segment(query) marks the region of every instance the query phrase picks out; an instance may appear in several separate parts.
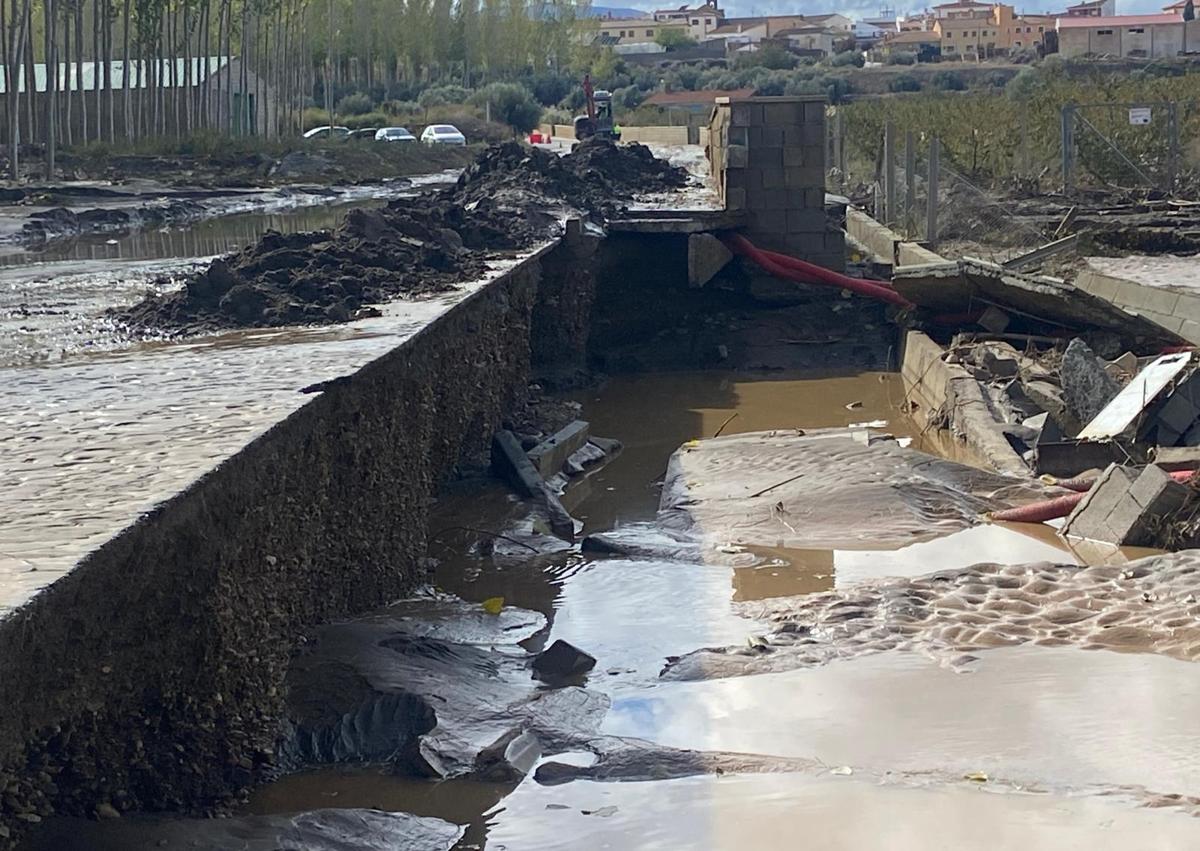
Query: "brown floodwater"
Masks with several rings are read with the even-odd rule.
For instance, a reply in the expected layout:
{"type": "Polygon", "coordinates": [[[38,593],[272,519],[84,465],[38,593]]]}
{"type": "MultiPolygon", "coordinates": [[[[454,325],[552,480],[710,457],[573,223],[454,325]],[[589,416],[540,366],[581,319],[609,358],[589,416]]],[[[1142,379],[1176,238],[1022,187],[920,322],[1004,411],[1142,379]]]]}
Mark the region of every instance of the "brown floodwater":
{"type": "MultiPolygon", "coordinates": [[[[1149,809],[1142,805],[1200,793],[1200,746],[1190,720],[1200,708],[1200,685],[1185,662],[1159,657],[1043,647],[1003,648],[951,664],[916,653],[880,653],[809,669],[697,682],[663,682],[657,677],[667,658],[702,647],[738,647],[768,630],[742,603],[820,592],[888,577],[911,576],[983,562],[1117,563],[1141,554],[1102,547],[1070,548],[1047,527],[987,524],[900,548],[870,548],[858,539],[844,549],[806,550],[758,547],[697,563],[564,552],[522,559],[519,547],[498,545],[507,557],[480,558],[470,550],[478,535],[460,527],[519,533],[529,529],[521,503],[498,485],[459,487],[441,500],[431,525],[436,585],[473,602],[493,597],[546,614],[547,628],[523,644],[534,652],[559,638],[583,648],[599,659],[585,684],[613,699],[603,732],[684,748],[815,758],[830,766],[824,773],[699,777],[647,782],[573,782],[557,786],[453,780],[440,783],[394,776],[380,768],[317,770],[288,777],[255,792],[248,809],[259,814],[322,807],[373,807],[436,816],[468,826],[459,848],[520,849],[793,848],[801,834],[822,848],[1191,848],[1200,843],[1200,822],[1177,807],[1149,809]]],[[[621,439],[623,451],[564,497],[588,532],[620,529],[652,540],[660,486],[670,453],[687,440],[767,429],[812,429],[863,423],[922,443],[900,410],[904,390],[894,374],[810,377],[708,373],[622,376],[577,397],[594,434],[621,439]]]]}

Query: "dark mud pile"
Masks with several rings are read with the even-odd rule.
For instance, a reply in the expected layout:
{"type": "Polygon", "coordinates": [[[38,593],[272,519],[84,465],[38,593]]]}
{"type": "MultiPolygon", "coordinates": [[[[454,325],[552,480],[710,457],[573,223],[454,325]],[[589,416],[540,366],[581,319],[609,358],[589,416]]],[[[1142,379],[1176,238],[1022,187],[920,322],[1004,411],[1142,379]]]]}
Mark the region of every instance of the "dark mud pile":
{"type": "Polygon", "coordinates": [[[287,235],[267,233],[259,243],[229,257],[215,260],[206,271],[187,278],[182,289],[151,296],[134,306],[110,311],[110,316],[135,332],[200,333],[222,329],[344,322],[370,313],[369,305],[448,290],[457,284],[479,279],[487,270],[487,260],[529,247],[557,232],[560,213],[571,210],[598,217],[611,215],[636,196],[671,190],[687,183],[687,173],[655,158],[643,145],[618,146],[590,140],[565,157],[511,143],[490,147],[465,171],[454,187],[414,199],[398,200],[379,210],[356,210],[335,231],[287,235]]]}

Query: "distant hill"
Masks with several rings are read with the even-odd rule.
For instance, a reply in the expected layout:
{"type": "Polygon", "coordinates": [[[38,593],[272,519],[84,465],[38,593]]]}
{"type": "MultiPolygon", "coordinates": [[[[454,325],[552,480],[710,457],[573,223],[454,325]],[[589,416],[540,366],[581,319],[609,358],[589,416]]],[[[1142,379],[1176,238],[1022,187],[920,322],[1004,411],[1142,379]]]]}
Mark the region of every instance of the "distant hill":
{"type": "Polygon", "coordinates": [[[634,8],[624,7],[591,6],[589,10],[589,16],[601,18],[623,19],[640,18],[649,17],[649,13],[634,8]]]}

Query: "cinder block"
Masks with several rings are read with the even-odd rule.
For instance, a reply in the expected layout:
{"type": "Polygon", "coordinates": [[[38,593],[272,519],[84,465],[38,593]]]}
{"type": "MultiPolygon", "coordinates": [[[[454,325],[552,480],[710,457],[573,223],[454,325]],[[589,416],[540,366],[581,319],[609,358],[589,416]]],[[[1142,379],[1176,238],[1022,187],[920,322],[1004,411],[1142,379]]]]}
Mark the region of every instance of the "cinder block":
{"type": "Polygon", "coordinates": [[[785,173],[783,167],[764,167],[757,170],[757,174],[759,178],[758,184],[761,188],[770,189],[780,189],[785,187],[784,175],[785,173]]]}
{"type": "Polygon", "coordinates": [[[1200,411],[1185,393],[1175,392],[1170,397],[1159,411],[1157,417],[1159,423],[1165,423],[1168,427],[1179,435],[1185,434],[1200,415],[1200,411]]]}
{"type": "Polygon", "coordinates": [[[783,164],[782,153],[783,149],[779,147],[764,147],[751,144],[749,148],[749,164],[751,168],[774,167],[782,168],[783,164]]]}
{"type": "Polygon", "coordinates": [[[747,146],[749,141],[749,134],[748,127],[740,126],[732,126],[728,130],[727,142],[729,146],[738,145],[747,146]]]}
{"type": "Polygon", "coordinates": [[[824,190],[825,177],[824,168],[812,166],[792,167],[784,169],[784,180],[786,187],[799,189],[818,188],[824,190]]]}
{"type": "Polygon", "coordinates": [[[749,164],[749,148],[745,145],[730,145],[726,150],[726,164],[727,168],[746,168],[749,164]]]}
{"type": "Polygon", "coordinates": [[[825,166],[825,151],[823,143],[816,145],[805,145],[803,152],[806,164],[814,167],[818,167],[823,170],[825,166]]]}
{"type": "Polygon", "coordinates": [[[792,208],[788,210],[788,233],[815,233],[823,236],[826,229],[826,218],[823,209],[792,208]]]}
{"type": "Polygon", "coordinates": [[[763,147],[763,128],[760,126],[752,126],[747,129],[747,140],[748,147],[752,150],[763,147]]]}
{"type": "Polygon", "coordinates": [[[784,144],[784,128],[767,124],[762,129],[762,142],[764,146],[781,148],[784,144]]]}
{"type": "Polygon", "coordinates": [[[1189,342],[1193,343],[1200,344],[1200,323],[1189,319],[1186,319],[1182,321],[1177,333],[1189,342]]]}
{"type": "Polygon", "coordinates": [[[794,125],[803,123],[805,119],[804,104],[793,102],[776,102],[763,105],[764,122],[769,125],[781,126],[786,125],[794,125]]]}
{"type": "Polygon", "coordinates": [[[799,234],[789,234],[789,242],[804,259],[825,254],[826,249],[824,243],[823,234],[817,233],[803,233],[799,234]]]}
{"type": "Polygon", "coordinates": [[[802,146],[796,145],[788,145],[783,148],[782,155],[784,167],[803,166],[808,164],[804,160],[804,152],[802,146]]]}
{"type": "Polygon", "coordinates": [[[751,221],[750,234],[751,241],[757,241],[756,234],[770,234],[781,235],[787,232],[787,221],[786,212],[782,209],[769,209],[752,207],[749,212],[751,221]]]}
{"type": "Polygon", "coordinates": [[[825,124],[827,102],[823,101],[812,101],[804,103],[804,119],[806,123],[818,123],[825,124]]]}
{"type": "Polygon", "coordinates": [[[1173,314],[1174,315],[1184,320],[1200,323],[1200,298],[1183,293],[1179,293],[1173,314]]]}
{"type": "Polygon", "coordinates": [[[835,253],[841,255],[844,260],[845,246],[845,235],[843,231],[837,230],[832,231],[827,231],[824,236],[825,249],[827,253],[835,253]]]}
{"type": "Polygon", "coordinates": [[[1138,471],[1111,465],[1070,515],[1063,527],[1062,533],[1068,536],[1090,538],[1120,545],[1151,545],[1155,519],[1177,512],[1187,500],[1189,492],[1185,486],[1172,480],[1167,473],[1153,465],[1138,471]]]}
{"type": "Polygon", "coordinates": [[[753,121],[755,105],[745,102],[731,103],[730,110],[730,118],[731,126],[737,128],[746,128],[751,126],[756,123],[761,123],[753,121]]]}
{"type": "Polygon", "coordinates": [[[725,195],[725,206],[727,210],[738,211],[746,209],[747,205],[746,190],[743,188],[727,188],[725,195]]]}
{"type": "Polygon", "coordinates": [[[727,189],[734,188],[739,188],[744,189],[749,188],[750,177],[757,175],[756,172],[745,169],[734,169],[730,168],[725,171],[725,185],[727,189]]]}
{"type": "Polygon", "coordinates": [[[1174,315],[1179,298],[1179,293],[1151,286],[1139,286],[1135,284],[1135,289],[1127,290],[1123,289],[1123,295],[1138,309],[1151,310],[1157,313],[1168,315],[1174,315]]]}
{"type": "Polygon", "coordinates": [[[802,144],[805,146],[818,146],[823,148],[826,140],[825,129],[823,124],[807,124],[802,128],[801,133],[802,144]]]}
{"type": "Polygon", "coordinates": [[[825,191],[823,186],[817,187],[808,187],[803,190],[803,204],[805,208],[819,209],[824,210],[825,202],[825,191]]]}
{"type": "Polygon", "coordinates": [[[767,189],[750,189],[747,194],[747,208],[753,211],[762,210],[787,210],[792,204],[791,192],[783,188],[767,189]]]}

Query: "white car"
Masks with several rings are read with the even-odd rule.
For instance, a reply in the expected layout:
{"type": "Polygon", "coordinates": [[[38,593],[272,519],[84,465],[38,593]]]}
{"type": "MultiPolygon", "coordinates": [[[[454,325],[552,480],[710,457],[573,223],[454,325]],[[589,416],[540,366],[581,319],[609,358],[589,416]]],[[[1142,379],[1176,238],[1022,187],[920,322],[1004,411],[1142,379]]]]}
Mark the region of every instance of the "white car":
{"type": "Polygon", "coordinates": [[[465,136],[453,125],[429,125],[424,129],[420,140],[426,144],[444,144],[466,146],[465,136]]]}
{"type": "Polygon", "coordinates": [[[396,142],[407,142],[416,141],[416,139],[405,127],[385,127],[376,131],[374,137],[375,141],[396,142]]]}
{"type": "Polygon", "coordinates": [[[324,125],[310,129],[303,134],[303,138],[309,139],[321,136],[340,137],[348,136],[351,132],[349,128],[342,126],[334,126],[324,125]]]}

